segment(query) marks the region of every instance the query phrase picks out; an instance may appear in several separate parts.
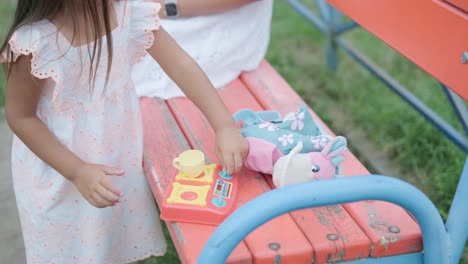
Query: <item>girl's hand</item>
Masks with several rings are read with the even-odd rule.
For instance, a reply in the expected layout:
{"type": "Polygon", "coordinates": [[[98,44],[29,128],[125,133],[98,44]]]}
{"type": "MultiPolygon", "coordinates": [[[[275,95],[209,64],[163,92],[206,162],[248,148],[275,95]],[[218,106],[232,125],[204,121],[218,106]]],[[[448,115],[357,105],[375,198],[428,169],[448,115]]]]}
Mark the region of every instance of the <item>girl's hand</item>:
{"type": "Polygon", "coordinates": [[[216,131],[216,154],[224,169],[226,169],[229,174],[240,171],[244,160],[248,153],[249,147],[247,140],[242,136],[238,128],[234,127],[227,127],[216,131]]]}
{"type": "Polygon", "coordinates": [[[110,206],[113,206],[119,202],[122,194],[112,183],[109,176],[121,176],[125,173],[124,170],[100,165],[84,163],[86,164],[78,170],[72,178],[72,181],[78,190],[87,201],[92,205],[98,208],[102,208],[110,206]]]}
{"type": "MultiPolygon", "coordinates": [[[[195,105],[201,111],[208,121],[216,134],[216,151],[218,159],[227,172],[231,174],[240,170],[242,166],[243,160],[248,155],[248,142],[240,133],[239,129],[235,125],[232,115],[226,106],[206,75],[200,67],[177,43],[162,27],[154,32],[154,38],[158,40],[158,44],[151,47],[146,51],[155,59],[165,72],[181,89],[184,93],[195,105]]],[[[226,1],[216,1],[224,3],[226,1]]],[[[190,2],[198,2],[196,1],[187,1],[190,2]]]]}

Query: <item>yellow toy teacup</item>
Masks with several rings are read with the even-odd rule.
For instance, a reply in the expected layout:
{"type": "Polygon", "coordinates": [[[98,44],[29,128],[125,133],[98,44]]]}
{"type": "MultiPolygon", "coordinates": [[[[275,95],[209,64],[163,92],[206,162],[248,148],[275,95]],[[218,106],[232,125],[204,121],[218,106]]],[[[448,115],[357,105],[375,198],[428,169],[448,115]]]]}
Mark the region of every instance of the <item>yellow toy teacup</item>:
{"type": "Polygon", "coordinates": [[[178,169],[183,175],[190,177],[197,177],[201,175],[204,171],[205,167],[205,156],[203,152],[198,150],[187,150],[180,154],[179,157],[175,158],[172,163],[174,167],[178,169]]]}

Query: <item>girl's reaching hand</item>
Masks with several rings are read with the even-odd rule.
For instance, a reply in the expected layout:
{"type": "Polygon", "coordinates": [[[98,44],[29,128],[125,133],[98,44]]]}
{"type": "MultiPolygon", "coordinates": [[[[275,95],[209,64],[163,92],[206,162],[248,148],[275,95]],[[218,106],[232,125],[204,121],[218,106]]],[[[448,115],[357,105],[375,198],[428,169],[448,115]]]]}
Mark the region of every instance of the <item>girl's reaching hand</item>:
{"type": "Polygon", "coordinates": [[[242,136],[238,128],[234,127],[227,127],[216,131],[216,153],[219,160],[224,169],[230,174],[237,172],[241,169],[244,160],[248,153],[249,147],[247,140],[242,136]]]}
{"type": "Polygon", "coordinates": [[[164,71],[181,89],[184,93],[200,110],[206,118],[216,133],[216,151],[218,159],[224,168],[231,174],[239,171],[248,152],[248,142],[240,133],[239,129],[235,125],[231,114],[226,106],[206,75],[200,67],[177,43],[162,27],[158,30],[154,32],[154,36],[158,41],[158,45],[151,46],[147,51],[158,63],[164,71]]]}
{"type": "Polygon", "coordinates": [[[103,165],[91,164],[86,163],[85,165],[78,170],[72,178],[72,181],[82,195],[89,203],[98,208],[102,208],[110,206],[113,206],[119,202],[122,194],[112,183],[109,176],[122,176],[125,172],[124,170],[103,165]]]}

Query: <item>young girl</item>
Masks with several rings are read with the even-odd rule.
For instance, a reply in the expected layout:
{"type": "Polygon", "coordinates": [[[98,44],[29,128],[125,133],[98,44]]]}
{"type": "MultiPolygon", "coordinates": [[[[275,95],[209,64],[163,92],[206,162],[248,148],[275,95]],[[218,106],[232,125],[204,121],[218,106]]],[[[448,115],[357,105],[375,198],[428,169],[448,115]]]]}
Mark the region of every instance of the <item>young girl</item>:
{"type": "Polygon", "coordinates": [[[230,114],[201,70],[159,25],[159,4],[142,0],[123,1],[101,0],[19,0],[14,23],[0,52],[0,62],[6,63],[8,78],[6,88],[6,114],[8,123],[15,134],[12,156],[13,180],[26,248],[28,263],[126,263],[165,253],[165,245],[153,198],[142,171],[142,128],[137,97],[130,76],[132,66],[148,52],[206,116],[215,131],[218,159],[231,172],[238,171],[249,146],[235,126],[230,114]]]}

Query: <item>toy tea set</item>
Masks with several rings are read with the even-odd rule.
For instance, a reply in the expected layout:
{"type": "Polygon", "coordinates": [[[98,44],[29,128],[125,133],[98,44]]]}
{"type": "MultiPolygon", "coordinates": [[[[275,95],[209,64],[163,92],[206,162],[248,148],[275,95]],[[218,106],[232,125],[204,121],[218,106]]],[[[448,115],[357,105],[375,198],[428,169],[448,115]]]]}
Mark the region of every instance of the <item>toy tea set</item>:
{"type": "MultiPolygon", "coordinates": [[[[322,180],[332,178],[339,174],[344,152],[347,151],[346,140],[343,136],[331,137],[325,133],[310,115],[306,108],[302,107],[297,112],[288,114],[282,121],[279,113],[272,111],[265,111],[255,112],[248,109],[239,111],[233,116],[236,122],[242,124],[241,132],[249,144],[249,152],[244,162],[246,168],[259,172],[272,175],[274,184],[277,188],[313,180],[322,180]]],[[[196,150],[187,150],[173,160],[173,166],[179,170],[172,181],[168,188],[166,197],[161,207],[161,219],[173,221],[218,225],[235,209],[238,189],[238,177],[234,175],[229,175],[216,164],[206,165],[203,152],[196,150]]]]}
{"type": "Polygon", "coordinates": [[[220,224],[235,208],[238,187],[237,178],[229,175],[216,164],[206,165],[203,152],[196,150],[189,150],[184,152],[177,158],[173,160],[173,165],[180,171],[176,174],[168,188],[166,197],[161,207],[161,218],[165,220],[216,225],[220,224]]]}

